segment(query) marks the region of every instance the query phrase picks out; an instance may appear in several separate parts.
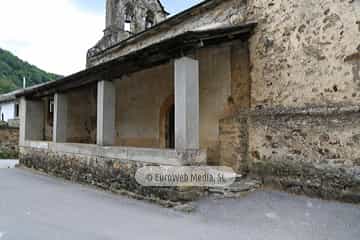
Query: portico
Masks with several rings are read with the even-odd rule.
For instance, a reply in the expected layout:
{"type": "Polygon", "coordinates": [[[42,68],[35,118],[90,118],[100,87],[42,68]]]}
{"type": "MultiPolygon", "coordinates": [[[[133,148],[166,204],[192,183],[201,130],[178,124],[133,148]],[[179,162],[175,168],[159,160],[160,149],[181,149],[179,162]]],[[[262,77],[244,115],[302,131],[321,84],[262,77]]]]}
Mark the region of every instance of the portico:
{"type": "Polygon", "coordinates": [[[177,154],[181,156],[194,156],[194,159],[185,159],[184,164],[207,164],[209,149],[216,149],[216,143],[211,143],[210,138],[203,134],[209,127],[216,128],[219,120],[215,120],[211,126],[209,121],[211,114],[219,111],[219,118],[226,107],[218,102],[214,107],[206,93],[212,91],[222,97],[219,101],[227,102],[226,89],[231,86],[231,82],[216,83],[220,88],[213,84],[221,79],[214,78],[214,83],[209,82],[208,71],[216,66],[227,74],[231,74],[231,63],[228,58],[234,49],[245,47],[236,41],[231,44],[226,43],[220,47],[211,48],[212,42],[224,41],[224,32],[235,34],[241,39],[246,38],[246,33],[252,28],[252,24],[231,28],[222,29],[220,35],[216,35],[220,30],[195,33],[187,33],[177,37],[148,47],[138,52],[123,57],[88,69],[65,78],[25,92],[21,99],[21,140],[23,147],[37,145],[33,142],[45,142],[54,149],[57,144],[61,144],[62,149],[73,144],[73,146],[81,144],[83,149],[88,147],[99,152],[116,148],[127,151],[131,148],[131,152],[135,152],[136,148],[141,149],[141,153],[147,152],[152,153],[157,149],[156,155],[163,159],[162,164],[170,163],[177,154]],[[52,118],[44,117],[49,109],[48,99],[53,99],[53,109],[52,118]],[[187,45],[182,48],[178,48],[179,42],[193,41],[192,45],[187,45]],[[173,137],[174,146],[161,143],[173,137]],[[209,61],[214,53],[219,55],[219,61],[209,61]],[[171,101],[175,109],[173,119],[169,116],[171,108],[171,101]],[[205,41],[200,39],[210,35],[214,35],[205,41]],[[170,153],[172,160],[165,160],[170,153]],[[163,114],[165,104],[169,104],[163,114]],[[53,130],[46,133],[47,127],[53,130]],[[46,139],[53,139],[49,143],[46,139]],[[199,40],[204,45],[199,45],[199,40]]]}
{"type": "MultiPolygon", "coordinates": [[[[221,154],[220,119],[232,114],[233,104],[246,106],[249,99],[248,67],[249,59],[247,40],[255,24],[249,23],[243,25],[182,33],[97,65],[64,78],[28,89],[18,95],[21,100],[20,143],[20,158],[23,165],[34,168],[69,179],[91,184],[107,189],[124,189],[142,195],[149,195],[149,190],[135,182],[135,171],[144,166],[221,165],[221,154]],[[233,73],[241,70],[243,77],[233,73]],[[240,85],[244,88],[238,91],[240,85]]],[[[197,193],[187,188],[186,193],[176,188],[155,189],[155,194],[164,199],[189,200],[197,193]]]]}
{"type": "MultiPolygon", "coordinates": [[[[152,159],[154,163],[170,164],[181,164],[181,160],[185,160],[184,164],[188,164],[192,161],[197,164],[200,162],[206,163],[206,152],[200,153],[199,139],[199,64],[197,60],[187,57],[175,59],[173,64],[175,97],[175,149],[139,148],[139,151],[130,146],[115,146],[116,130],[116,87],[113,81],[105,80],[97,81],[97,99],[96,106],[97,111],[96,142],[97,147],[89,144],[81,146],[80,149],[92,149],[89,151],[96,151],[98,155],[102,150],[111,152],[122,151],[131,152],[134,160],[139,159],[138,154],[142,155],[148,152],[148,157],[144,156],[142,158],[145,162],[149,162],[145,158],[152,159]],[[195,159],[184,159],[178,155],[187,152],[195,153],[195,159]]],[[[44,111],[46,110],[43,99],[30,99],[22,97],[20,106],[22,115],[20,128],[24,130],[21,135],[21,141],[23,146],[37,146],[41,148],[63,149],[66,153],[79,144],[69,142],[68,133],[69,118],[71,117],[68,106],[68,92],[55,92],[54,97],[53,141],[46,143],[43,138],[44,123],[44,111]]]]}

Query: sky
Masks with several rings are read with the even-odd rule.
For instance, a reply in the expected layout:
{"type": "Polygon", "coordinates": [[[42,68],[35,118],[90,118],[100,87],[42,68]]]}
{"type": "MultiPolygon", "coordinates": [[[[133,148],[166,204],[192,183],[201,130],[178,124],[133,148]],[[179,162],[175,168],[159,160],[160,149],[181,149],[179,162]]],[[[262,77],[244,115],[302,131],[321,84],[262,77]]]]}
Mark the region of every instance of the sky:
{"type": "MultiPolygon", "coordinates": [[[[68,75],[80,71],[85,68],[87,50],[96,44],[96,43],[102,36],[105,25],[105,0],[5,0],[0,0],[0,48],[8,50],[22,59],[46,71],[62,75],[68,75]]],[[[168,12],[175,14],[202,1],[200,0],[162,0],[162,2],[168,12]]]]}

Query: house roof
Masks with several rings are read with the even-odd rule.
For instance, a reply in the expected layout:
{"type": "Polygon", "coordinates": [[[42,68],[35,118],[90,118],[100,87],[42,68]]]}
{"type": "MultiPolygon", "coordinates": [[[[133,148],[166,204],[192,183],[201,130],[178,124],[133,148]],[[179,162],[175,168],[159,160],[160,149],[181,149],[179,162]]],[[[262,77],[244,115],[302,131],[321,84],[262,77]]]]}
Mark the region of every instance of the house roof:
{"type": "Polygon", "coordinates": [[[0,95],[0,103],[15,101],[16,99],[16,95],[21,93],[24,90],[22,89],[18,89],[20,90],[16,90],[5,94],[0,95]]]}
{"type": "Polygon", "coordinates": [[[205,30],[193,31],[189,31],[143,48],[139,50],[87,69],[63,78],[36,86],[25,90],[16,94],[17,97],[24,96],[41,97],[50,95],[56,92],[62,92],[96,82],[100,79],[105,80],[110,80],[120,78],[124,75],[166,63],[175,58],[183,56],[197,49],[237,39],[247,40],[250,36],[257,23],[252,22],[235,26],[216,28],[205,30]]]}

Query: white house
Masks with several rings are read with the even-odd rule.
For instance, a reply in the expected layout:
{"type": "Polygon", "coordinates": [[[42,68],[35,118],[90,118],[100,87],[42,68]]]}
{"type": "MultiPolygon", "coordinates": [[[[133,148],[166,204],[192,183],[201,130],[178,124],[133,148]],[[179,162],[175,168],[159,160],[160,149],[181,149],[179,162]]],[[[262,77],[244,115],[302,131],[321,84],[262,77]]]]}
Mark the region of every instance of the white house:
{"type": "Polygon", "coordinates": [[[0,95],[0,120],[3,121],[7,122],[10,124],[16,123],[19,117],[19,104],[17,100],[16,99],[15,95],[21,91],[22,90],[18,90],[6,94],[0,95]]]}

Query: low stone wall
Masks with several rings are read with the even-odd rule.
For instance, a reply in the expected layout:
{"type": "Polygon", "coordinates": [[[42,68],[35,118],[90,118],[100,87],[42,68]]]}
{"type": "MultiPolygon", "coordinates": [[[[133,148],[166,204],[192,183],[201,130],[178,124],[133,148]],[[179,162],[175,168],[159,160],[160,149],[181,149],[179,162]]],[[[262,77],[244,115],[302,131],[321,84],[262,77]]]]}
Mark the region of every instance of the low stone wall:
{"type": "Polygon", "coordinates": [[[19,128],[20,124],[20,119],[18,118],[14,118],[16,119],[9,119],[8,122],[9,127],[15,128],[19,128]]]}
{"type": "Polygon", "coordinates": [[[101,147],[96,145],[74,144],[58,144],[43,142],[27,142],[25,146],[20,147],[20,162],[23,166],[44,172],[48,174],[64,178],[71,181],[88,184],[118,193],[125,193],[138,198],[156,201],[187,202],[195,199],[201,196],[202,192],[200,188],[149,187],[145,187],[138,184],[135,179],[135,174],[138,169],[147,166],[157,166],[162,165],[166,162],[170,165],[181,165],[192,160],[199,164],[206,160],[202,152],[193,152],[183,153],[169,150],[101,147]]]}
{"type": "Polygon", "coordinates": [[[18,147],[19,143],[19,129],[14,127],[10,127],[6,125],[0,125],[0,159],[17,158],[19,149],[18,147]]]}
{"type": "MultiPolygon", "coordinates": [[[[350,202],[360,202],[360,108],[356,106],[350,107],[340,107],[330,108],[282,109],[261,110],[241,113],[238,116],[222,121],[226,123],[233,122],[240,126],[241,119],[247,119],[248,127],[248,135],[239,134],[240,130],[235,127],[227,135],[234,135],[237,143],[249,141],[248,149],[245,154],[238,150],[246,147],[241,145],[233,147],[227,142],[222,148],[233,149],[232,153],[242,164],[249,163],[241,168],[247,168],[251,174],[262,178],[265,185],[271,186],[294,193],[304,194],[325,199],[332,199],[350,202]]],[[[227,129],[231,129],[228,125],[227,129]]]]}

